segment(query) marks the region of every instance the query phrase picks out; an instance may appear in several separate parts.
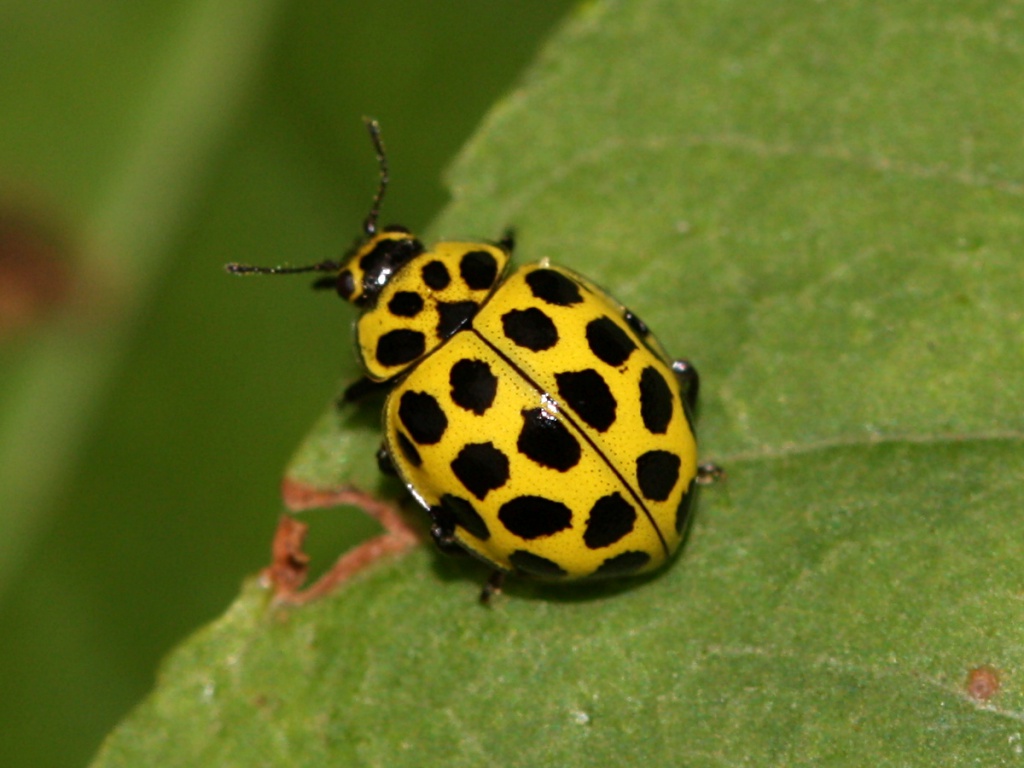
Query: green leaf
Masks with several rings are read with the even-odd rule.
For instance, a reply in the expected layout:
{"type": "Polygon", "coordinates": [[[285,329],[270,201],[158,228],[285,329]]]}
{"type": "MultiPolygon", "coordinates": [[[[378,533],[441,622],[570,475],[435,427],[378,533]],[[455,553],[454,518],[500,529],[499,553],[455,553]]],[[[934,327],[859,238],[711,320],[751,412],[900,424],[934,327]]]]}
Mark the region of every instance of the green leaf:
{"type": "MultiPolygon", "coordinates": [[[[694,360],[702,374],[701,454],[725,465],[728,478],[701,493],[695,527],[684,553],[665,572],[641,581],[569,590],[515,582],[490,610],[473,604],[484,570],[422,549],[369,567],[328,598],[299,607],[277,605],[253,582],[227,614],[181,647],[166,664],[156,691],[109,739],[95,765],[723,765],[996,765],[1022,754],[1021,597],[1024,363],[1020,252],[1023,238],[1024,31],[1014,6],[991,3],[754,3],[651,1],[590,3],[553,39],[517,90],[495,109],[449,174],[454,200],[433,228],[434,235],[492,237],[514,224],[521,261],[548,257],[593,276],[643,317],[670,351],[694,360]]],[[[344,428],[345,450],[368,456],[379,438],[373,419],[328,414],[289,472],[309,485],[373,487],[366,462],[330,452],[331,431],[344,428]]]]}

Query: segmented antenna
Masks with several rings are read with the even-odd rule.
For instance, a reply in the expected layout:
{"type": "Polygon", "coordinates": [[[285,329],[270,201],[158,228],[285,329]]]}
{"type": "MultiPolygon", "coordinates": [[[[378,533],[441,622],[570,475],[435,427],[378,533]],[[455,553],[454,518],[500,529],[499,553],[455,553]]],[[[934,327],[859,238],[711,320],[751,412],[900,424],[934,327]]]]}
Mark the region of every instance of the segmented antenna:
{"type": "Polygon", "coordinates": [[[282,266],[266,267],[237,263],[229,263],[224,266],[225,270],[232,274],[288,274],[314,272],[337,272],[340,268],[340,264],[333,261],[325,261],[315,264],[298,267],[282,266]]]}
{"type": "MultiPolygon", "coordinates": [[[[363,224],[363,229],[366,236],[371,237],[377,233],[377,222],[381,205],[389,182],[389,170],[379,124],[376,119],[365,117],[363,119],[369,133],[377,159],[379,171],[379,180],[378,187],[372,201],[371,208],[363,224]]],[[[310,265],[298,267],[282,266],[266,267],[237,263],[225,264],[225,270],[232,274],[289,274],[315,272],[338,272],[342,266],[336,261],[325,261],[310,265]]]]}
{"type": "Polygon", "coordinates": [[[364,221],[363,229],[367,237],[375,235],[377,231],[377,221],[381,204],[389,182],[389,172],[386,154],[378,121],[372,118],[364,117],[364,122],[367,128],[377,157],[379,173],[379,183],[368,215],[364,221]]]}

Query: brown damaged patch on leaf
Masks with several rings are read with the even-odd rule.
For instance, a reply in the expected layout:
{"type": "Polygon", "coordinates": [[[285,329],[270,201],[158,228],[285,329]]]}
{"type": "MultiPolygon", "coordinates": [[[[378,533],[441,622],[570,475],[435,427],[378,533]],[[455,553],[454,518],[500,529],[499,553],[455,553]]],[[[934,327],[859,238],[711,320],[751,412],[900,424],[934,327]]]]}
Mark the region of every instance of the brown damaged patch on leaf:
{"type": "Polygon", "coordinates": [[[1000,683],[998,671],[993,666],[983,665],[970,670],[966,680],[966,690],[969,697],[980,702],[986,702],[998,693],[1000,689],[1000,683]]]}
{"type": "Polygon", "coordinates": [[[340,556],[331,569],[305,590],[301,588],[308,573],[308,557],[302,548],[308,527],[286,515],[282,516],[272,545],[273,561],[262,575],[266,583],[274,587],[276,601],[292,604],[303,604],[330,594],[352,576],[383,557],[400,554],[410,550],[420,542],[420,538],[393,505],[383,502],[369,494],[349,487],[326,489],[309,486],[295,480],[285,479],[282,488],[282,496],[287,507],[295,512],[311,509],[347,505],[357,506],[379,522],[385,532],[365,542],[340,556]]]}
{"type": "Polygon", "coordinates": [[[308,530],[308,526],[287,515],[282,515],[272,543],[272,562],[261,575],[264,582],[273,585],[276,595],[293,594],[300,589],[308,574],[309,557],[302,549],[308,530]]]}

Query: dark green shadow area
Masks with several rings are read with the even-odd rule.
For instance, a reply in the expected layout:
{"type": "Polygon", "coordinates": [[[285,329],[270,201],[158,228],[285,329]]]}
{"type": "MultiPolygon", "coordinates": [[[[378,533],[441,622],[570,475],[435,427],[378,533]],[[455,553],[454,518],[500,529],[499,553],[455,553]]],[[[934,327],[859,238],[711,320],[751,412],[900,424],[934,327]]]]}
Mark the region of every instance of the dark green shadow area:
{"type": "MultiPolygon", "coordinates": [[[[86,284],[57,322],[0,342],[0,431],[17,426],[26,406],[20,392],[55,391],[38,409],[55,417],[51,438],[30,429],[10,437],[33,471],[31,502],[14,510],[0,481],[0,504],[10,516],[0,571],[0,723],[0,763],[11,768],[83,765],[106,733],[152,686],[158,660],[178,641],[228,607],[243,580],[265,564],[280,505],[278,488],[284,465],[313,420],[354,375],[349,312],[335,296],[311,294],[305,280],[232,280],[220,270],[224,262],[299,263],[336,256],[358,232],[375,182],[373,158],[359,118],[368,113],[382,119],[392,157],[394,182],[384,217],[421,229],[445,202],[440,173],[492,103],[509,89],[570,2],[454,2],[441,4],[206,0],[123,4],[69,0],[56,4],[8,2],[0,16],[0,49],[5,50],[0,85],[0,203],[39,209],[69,231],[74,248],[91,248],[115,226],[129,252],[93,253],[83,260],[86,284]],[[39,338],[51,347],[53,375],[30,387],[39,338]],[[140,151],[140,136],[163,135],[162,144],[140,151]],[[194,91],[216,94],[191,114],[194,91]]],[[[352,512],[316,519],[322,542],[343,550],[376,531],[373,523],[352,512]]]]}

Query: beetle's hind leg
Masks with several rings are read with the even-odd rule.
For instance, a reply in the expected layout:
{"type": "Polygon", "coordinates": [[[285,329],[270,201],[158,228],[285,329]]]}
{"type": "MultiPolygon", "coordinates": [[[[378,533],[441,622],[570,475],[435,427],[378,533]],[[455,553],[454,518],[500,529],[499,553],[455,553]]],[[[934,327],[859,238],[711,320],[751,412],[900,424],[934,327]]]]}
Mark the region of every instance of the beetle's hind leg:
{"type": "Polygon", "coordinates": [[[507,228],[504,232],[500,240],[497,241],[497,245],[511,255],[515,246],[515,231],[511,228],[507,228]]]}
{"type": "Polygon", "coordinates": [[[493,596],[501,593],[504,583],[506,575],[506,571],[494,570],[485,583],[480,593],[479,600],[482,605],[489,606],[493,596]]]}

